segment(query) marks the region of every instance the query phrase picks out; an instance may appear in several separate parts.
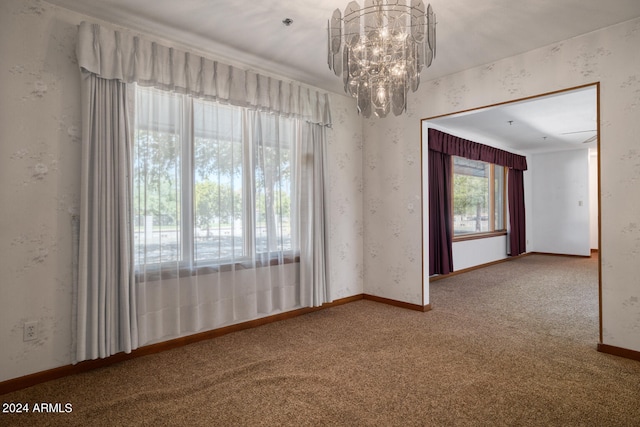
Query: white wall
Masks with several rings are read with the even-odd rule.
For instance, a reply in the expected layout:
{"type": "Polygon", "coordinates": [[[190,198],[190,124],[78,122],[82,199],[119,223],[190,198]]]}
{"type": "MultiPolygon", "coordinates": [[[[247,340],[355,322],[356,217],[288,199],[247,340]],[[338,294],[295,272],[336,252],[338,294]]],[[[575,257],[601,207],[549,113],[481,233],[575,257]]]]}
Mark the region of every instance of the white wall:
{"type": "Polygon", "coordinates": [[[593,148],[589,150],[589,201],[590,223],[590,249],[599,249],[598,206],[598,162],[597,149],[593,148]]]}
{"type": "Polygon", "coordinates": [[[589,153],[587,149],[535,154],[531,157],[530,167],[533,178],[532,198],[533,208],[533,231],[528,238],[536,252],[590,256],[590,231],[589,174],[589,153]]]}
{"type": "Polygon", "coordinates": [[[355,100],[350,97],[331,94],[332,128],[327,131],[328,200],[327,200],[329,236],[328,248],[329,284],[331,291],[331,296],[334,300],[364,293],[364,263],[363,259],[364,231],[363,195],[364,191],[363,172],[363,151],[362,120],[357,113],[355,100]]]}
{"type": "Polygon", "coordinates": [[[497,236],[495,237],[454,242],[452,246],[454,271],[457,271],[501,260],[507,258],[507,236],[497,236]]]}
{"type": "Polygon", "coordinates": [[[422,229],[422,215],[412,207],[421,204],[421,119],[495,104],[593,83],[600,82],[602,234],[601,235],[603,344],[640,351],[640,264],[637,257],[640,250],[640,199],[634,196],[640,179],[638,138],[640,131],[640,61],[640,18],[623,23],[506,59],[429,81],[429,69],[424,71],[421,85],[417,92],[409,95],[407,115],[366,120],[365,128],[365,292],[382,297],[418,304],[426,300],[422,292],[428,293],[428,283],[422,277],[422,237],[417,231],[422,229]]]}
{"type": "MultiPolygon", "coordinates": [[[[0,159],[0,265],[0,381],[71,364],[72,276],[72,215],[78,214],[80,165],[80,77],[75,55],[77,25],[83,20],[102,22],[37,0],[1,0],[0,5],[0,159]],[[23,343],[23,323],[32,320],[39,322],[39,339],[23,343]]],[[[354,101],[346,96],[331,95],[333,128],[328,131],[329,207],[329,277],[333,298],[337,299],[363,293],[363,158],[362,121],[357,114],[354,101]]]]}

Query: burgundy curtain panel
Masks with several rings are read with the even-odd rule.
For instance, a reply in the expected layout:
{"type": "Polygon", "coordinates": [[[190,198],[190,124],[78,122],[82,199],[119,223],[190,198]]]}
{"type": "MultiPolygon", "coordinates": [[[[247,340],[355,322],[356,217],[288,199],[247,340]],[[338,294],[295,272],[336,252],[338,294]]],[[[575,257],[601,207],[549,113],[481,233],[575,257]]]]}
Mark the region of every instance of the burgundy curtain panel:
{"type": "Polygon", "coordinates": [[[429,150],[428,162],[429,196],[429,275],[440,274],[447,274],[453,271],[452,245],[451,202],[451,156],[437,151],[429,150]]]}
{"type": "Polygon", "coordinates": [[[428,177],[429,181],[429,274],[447,274],[453,270],[452,249],[453,230],[451,224],[451,156],[457,156],[474,160],[478,160],[503,166],[508,168],[508,205],[510,221],[510,256],[516,256],[526,251],[525,217],[524,202],[523,170],[527,170],[526,157],[464,139],[433,129],[428,129],[429,167],[428,177]]]}
{"type": "Polygon", "coordinates": [[[525,217],[524,191],[523,176],[523,170],[511,169],[508,170],[508,205],[509,211],[510,233],[509,237],[510,247],[510,256],[516,256],[526,252],[525,217]]]}

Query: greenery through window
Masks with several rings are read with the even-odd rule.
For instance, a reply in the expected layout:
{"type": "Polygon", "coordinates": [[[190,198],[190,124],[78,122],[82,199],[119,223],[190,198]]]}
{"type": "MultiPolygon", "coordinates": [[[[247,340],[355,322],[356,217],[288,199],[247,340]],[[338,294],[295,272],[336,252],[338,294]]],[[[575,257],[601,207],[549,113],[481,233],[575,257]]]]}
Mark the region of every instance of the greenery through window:
{"type": "Polygon", "coordinates": [[[505,168],[494,164],[453,156],[453,225],[454,237],[458,237],[481,233],[487,233],[505,230],[505,168]]]}
{"type": "Polygon", "coordinates": [[[196,99],[183,95],[147,88],[136,87],[133,166],[135,264],[145,266],[177,262],[187,266],[212,265],[252,258],[259,254],[291,251],[291,196],[294,192],[291,177],[291,156],[296,123],[294,119],[196,99]]]}

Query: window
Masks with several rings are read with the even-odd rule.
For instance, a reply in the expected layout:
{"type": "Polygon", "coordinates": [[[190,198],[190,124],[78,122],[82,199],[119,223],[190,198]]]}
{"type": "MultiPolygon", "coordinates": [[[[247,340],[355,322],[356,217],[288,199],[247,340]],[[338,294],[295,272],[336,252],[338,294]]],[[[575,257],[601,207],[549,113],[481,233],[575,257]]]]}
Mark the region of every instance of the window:
{"type": "Polygon", "coordinates": [[[149,88],[136,87],[133,161],[135,265],[160,266],[165,263],[178,263],[187,267],[224,264],[276,252],[291,251],[291,196],[293,192],[291,176],[291,153],[296,124],[296,120],[202,100],[149,88]]]}
{"type": "Polygon", "coordinates": [[[460,237],[475,234],[505,231],[505,175],[506,171],[504,167],[480,161],[472,160],[452,155],[453,163],[453,219],[454,237],[460,237]]]}

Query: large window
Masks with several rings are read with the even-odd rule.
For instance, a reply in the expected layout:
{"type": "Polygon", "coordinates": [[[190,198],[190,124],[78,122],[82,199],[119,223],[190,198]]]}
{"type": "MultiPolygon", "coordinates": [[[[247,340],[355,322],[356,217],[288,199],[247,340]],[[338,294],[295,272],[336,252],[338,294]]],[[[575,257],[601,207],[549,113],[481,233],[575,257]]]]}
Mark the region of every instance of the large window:
{"type": "Polygon", "coordinates": [[[505,230],[505,168],[494,164],[453,156],[453,221],[454,237],[458,237],[503,231],[505,230]]]}
{"type": "Polygon", "coordinates": [[[147,88],[136,87],[133,161],[135,258],[136,266],[161,265],[165,263],[179,263],[188,266],[215,265],[252,258],[257,255],[291,250],[291,153],[296,121],[278,116],[192,98],[188,96],[147,88]]]}

